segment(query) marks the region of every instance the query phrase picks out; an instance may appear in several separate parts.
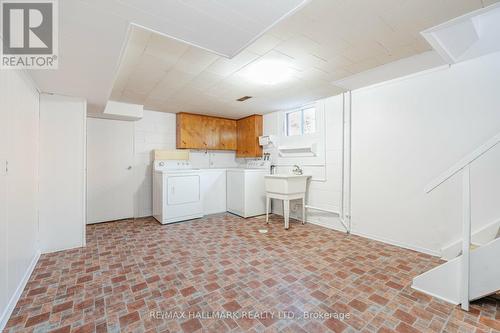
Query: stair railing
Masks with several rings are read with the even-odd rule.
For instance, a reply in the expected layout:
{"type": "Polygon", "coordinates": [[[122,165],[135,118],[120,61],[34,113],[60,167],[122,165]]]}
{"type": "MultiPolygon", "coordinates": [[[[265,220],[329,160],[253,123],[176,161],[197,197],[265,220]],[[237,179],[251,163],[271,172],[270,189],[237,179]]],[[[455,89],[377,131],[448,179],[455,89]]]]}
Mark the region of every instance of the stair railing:
{"type": "Polygon", "coordinates": [[[471,234],[471,183],[470,176],[471,164],[483,155],[500,143],[500,133],[490,139],[474,151],[466,156],[432,182],[424,190],[428,194],[462,170],[462,189],[463,193],[462,200],[462,211],[463,215],[462,222],[462,266],[461,285],[462,289],[461,296],[461,308],[466,311],[469,311],[470,289],[470,256],[471,234]]]}

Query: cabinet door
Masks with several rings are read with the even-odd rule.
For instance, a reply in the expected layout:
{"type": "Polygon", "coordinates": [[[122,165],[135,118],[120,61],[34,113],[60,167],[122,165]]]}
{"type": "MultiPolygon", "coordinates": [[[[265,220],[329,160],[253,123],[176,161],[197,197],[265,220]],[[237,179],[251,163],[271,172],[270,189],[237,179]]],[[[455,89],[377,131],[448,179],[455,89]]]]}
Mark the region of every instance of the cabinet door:
{"type": "Polygon", "coordinates": [[[177,116],[177,142],[176,147],[179,149],[207,149],[207,145],[206,139],[204,136],[203,120],[203,116],[190,114],[179,113],[177,116]]]}
{"type": "Polygon", "coordinates": [[[203,131],[205,138],[204,143],[206,143],[207,149],[215,149],[213,150],[221,149],[221,144],[219,134],[220,136],[220,122],[218,118],[211,117],[205,116],[207,117],[203,117],[203,131]]]}
{"type": "Polygon", "coordinates": [[[219,134],[220,142],[220,148],[218,149],[225,150],[237,150],[237,125],[235,120],[225,119],[219,119],[219,126],[220,130],[219,134]]]}
{"type": "Polygon", "coordinates": [[[245,118],[237,121],[237,157],[245,157],[249,156],[250,152],[249,151],[249,146],[248,135],[251,131],[250,127],[251,123],[249,122],[249,118],[245,118]]]}
{"type": "Polygon", "coordinates": [[[252,153],[253,157],[262,157],[263,150],[259,143],[259,136],[263,136],[263,117],[260,115],[254,115],[253,117],[254,131],[252,138],[252,147],[253,145],[252,153]]]}
{"type": "Polygon", "coordinates": [[[236,137],[236,121],[234,120],[208,116],[198,115],[183,113],[177,114],[177,143],[176,147],[179,149],[202,149],[225,150],[236,150],[237,146],[236,137]]]}
{"type": "Polygon", "coordinates": [[[258,142],[258,138],[262,133],[262,116],[258,115],[254,115],[238,120],[237,123],[237,157],[262,157],[262,148],[258,142]]]}

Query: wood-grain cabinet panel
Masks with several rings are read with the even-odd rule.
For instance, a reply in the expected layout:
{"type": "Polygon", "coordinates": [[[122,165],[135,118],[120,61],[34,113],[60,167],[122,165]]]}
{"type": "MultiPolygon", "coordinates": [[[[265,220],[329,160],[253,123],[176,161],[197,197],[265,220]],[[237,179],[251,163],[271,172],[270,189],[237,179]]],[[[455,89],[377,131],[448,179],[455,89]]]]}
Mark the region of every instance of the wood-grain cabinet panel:
{"type": "Polygon", "coordinates": [[[237,157],[262,157],[262,148],[258,142],[258,138],[262,133],[262,115],[254,115],[237,120],[187,113],[177,113],[177,141],[176,145],[177,149],[199,149],[222,150],[229,150],[236,151],[237,157]]]}

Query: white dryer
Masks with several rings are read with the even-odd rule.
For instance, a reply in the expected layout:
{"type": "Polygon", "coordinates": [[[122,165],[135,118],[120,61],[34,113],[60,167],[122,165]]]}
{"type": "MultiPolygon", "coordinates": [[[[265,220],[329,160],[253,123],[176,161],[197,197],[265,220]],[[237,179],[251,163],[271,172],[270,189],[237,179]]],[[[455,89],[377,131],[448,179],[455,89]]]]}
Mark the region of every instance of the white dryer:
{"type": "Polygon", "coordinates": [[[153,188],[153,217],[161,223],[165,224],[199,218],[203,217],[203,208],[201,192],[201,171],[198,169],[193,169],[189,161],[165,160],[154,160],[153,188]]]}

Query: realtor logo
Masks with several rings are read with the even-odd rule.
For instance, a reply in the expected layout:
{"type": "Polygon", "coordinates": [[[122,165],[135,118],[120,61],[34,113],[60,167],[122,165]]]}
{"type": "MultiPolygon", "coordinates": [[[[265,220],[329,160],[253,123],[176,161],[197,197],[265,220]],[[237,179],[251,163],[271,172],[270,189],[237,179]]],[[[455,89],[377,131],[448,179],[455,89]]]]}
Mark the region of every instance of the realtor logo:
{"type": "Polygon", "coordinates": [[[57,5],[56,0],[29,0],[29,2],[17,0],[1,1],[2,32],[3,40],[2,44],[1,69],[57,69],[58,63],[58,44],[57,5]]]}

